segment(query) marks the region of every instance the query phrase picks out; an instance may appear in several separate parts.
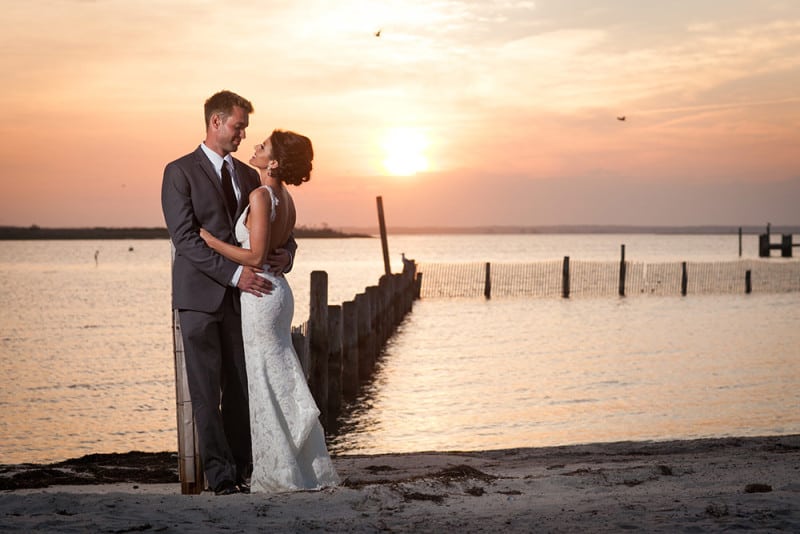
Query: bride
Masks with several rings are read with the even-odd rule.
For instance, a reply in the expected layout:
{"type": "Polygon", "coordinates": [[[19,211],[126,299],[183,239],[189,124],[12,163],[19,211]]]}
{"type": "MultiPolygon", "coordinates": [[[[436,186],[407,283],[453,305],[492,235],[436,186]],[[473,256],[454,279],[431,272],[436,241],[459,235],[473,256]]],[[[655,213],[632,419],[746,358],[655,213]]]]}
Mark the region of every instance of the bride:
{"type": "Polygon", "coordinates": [[[264,269],[260,275],[270,279],[274,288],[271,294],[259,298],[244,291],[241,295],[241,316],[248,382],[253,463],[250,485],[253,492],[274,492],[320,488],[337,484],[338,478],[325,445],[324,434],[318,419],[319,411],[311,394],[291,341],[291,325],[294,303],[291,289],[283,275],[270,272],[266,260],[269,253],[283,246],[289,238],[296,222],[295,205],[285,185],[299,185],[309,180],[312,167],[313,149],[309,139],[294,132],[275,130],[264,142],[256,146],[250,164],[259,169],[262,186],[255,189],[249,196],[249,205],[237,221],[235,229],[240,248],[215,238],[203,228],[200,235],[213,250],[238,263],[264,269]]]}

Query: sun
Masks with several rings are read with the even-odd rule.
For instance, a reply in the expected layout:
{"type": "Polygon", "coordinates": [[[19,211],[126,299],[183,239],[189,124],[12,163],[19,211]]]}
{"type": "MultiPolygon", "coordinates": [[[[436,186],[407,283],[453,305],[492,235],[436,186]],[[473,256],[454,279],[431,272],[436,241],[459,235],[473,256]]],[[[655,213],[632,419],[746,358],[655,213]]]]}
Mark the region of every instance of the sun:
{"type": "Polygon", "coordinates": [[[429,143],[423,132],[419,128],[407,127],[390,128],[384,137],[382,145],[385,156],[383,164],[388,173],[394,176],[411,176],[428,169],[428,161],[424,153],[429,143]]]}

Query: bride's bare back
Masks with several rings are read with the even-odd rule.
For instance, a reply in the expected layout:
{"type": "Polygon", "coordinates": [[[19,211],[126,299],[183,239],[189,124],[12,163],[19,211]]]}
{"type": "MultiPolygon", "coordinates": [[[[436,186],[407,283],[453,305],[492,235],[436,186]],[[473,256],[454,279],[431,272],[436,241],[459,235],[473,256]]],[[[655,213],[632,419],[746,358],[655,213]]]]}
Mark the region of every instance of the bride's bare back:
{"type": "Polygon", "coordinates": [[[294,228],[296,220],[296,212],[293,200],[286,187],[281,183],[274,185],[266,185],[253,190],[250,195],[250,210],[245,221],[245,225],[250,232],[251,242],[251,249],[256,248],[254,239],[262,239],[267,242],[265,246],[267,253],[271,253],[285,245],[289,239],[294,228]]]}

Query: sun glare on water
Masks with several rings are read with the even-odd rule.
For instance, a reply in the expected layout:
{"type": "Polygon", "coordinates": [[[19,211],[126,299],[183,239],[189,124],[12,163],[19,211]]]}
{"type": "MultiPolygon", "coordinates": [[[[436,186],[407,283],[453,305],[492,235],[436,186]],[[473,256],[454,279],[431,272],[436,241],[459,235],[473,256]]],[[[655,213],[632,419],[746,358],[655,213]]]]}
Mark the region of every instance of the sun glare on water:
{"type": "Polygon", "coordinates": [[[394,176],[410,176],[428,169],[428,161],[425,155],[425,151],[428,145],[428,141],[423,132],[418,129],[410,127],[397,127],[389,130],[384,137],[382,145],[385,156],[383,164],[388,173],[394,176]]]}

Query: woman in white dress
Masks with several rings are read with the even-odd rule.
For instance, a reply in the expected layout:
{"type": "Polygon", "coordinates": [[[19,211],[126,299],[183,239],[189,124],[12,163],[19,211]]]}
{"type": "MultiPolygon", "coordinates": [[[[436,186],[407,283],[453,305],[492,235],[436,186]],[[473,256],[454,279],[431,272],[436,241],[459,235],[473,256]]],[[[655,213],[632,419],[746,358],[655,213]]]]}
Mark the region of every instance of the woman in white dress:
{"type": "Polygon", "coordinates": [[[286,184],[299,185],[309,180],[312,167],[313,149],[309,139],[294,132],[275,130],[264,142],[256,146],[250,164],[259,169],[262,185],[249,195],[249,204],[236,223],[236,235],[242,247],[230,245],[201,230],[201,236],[212,249],[238,263],[264,269],[261,275],[271,280],[274,289],[270,294],[259,297],[243,292],[241,296],[241,314],[248,383],[253,461],[253,471],[250,483],[252,492],[276,492],[320,488],[337,484],[338,478],[327,451],[323,431],[318,419],[319,411],[310,392],[291,340],[291,326],[294,303],[290,286],[282,275],[270,272],[266,259],[270,252],[282,247],[290,237],[296,218],[295,205],[286,188],[286,184]]]}

